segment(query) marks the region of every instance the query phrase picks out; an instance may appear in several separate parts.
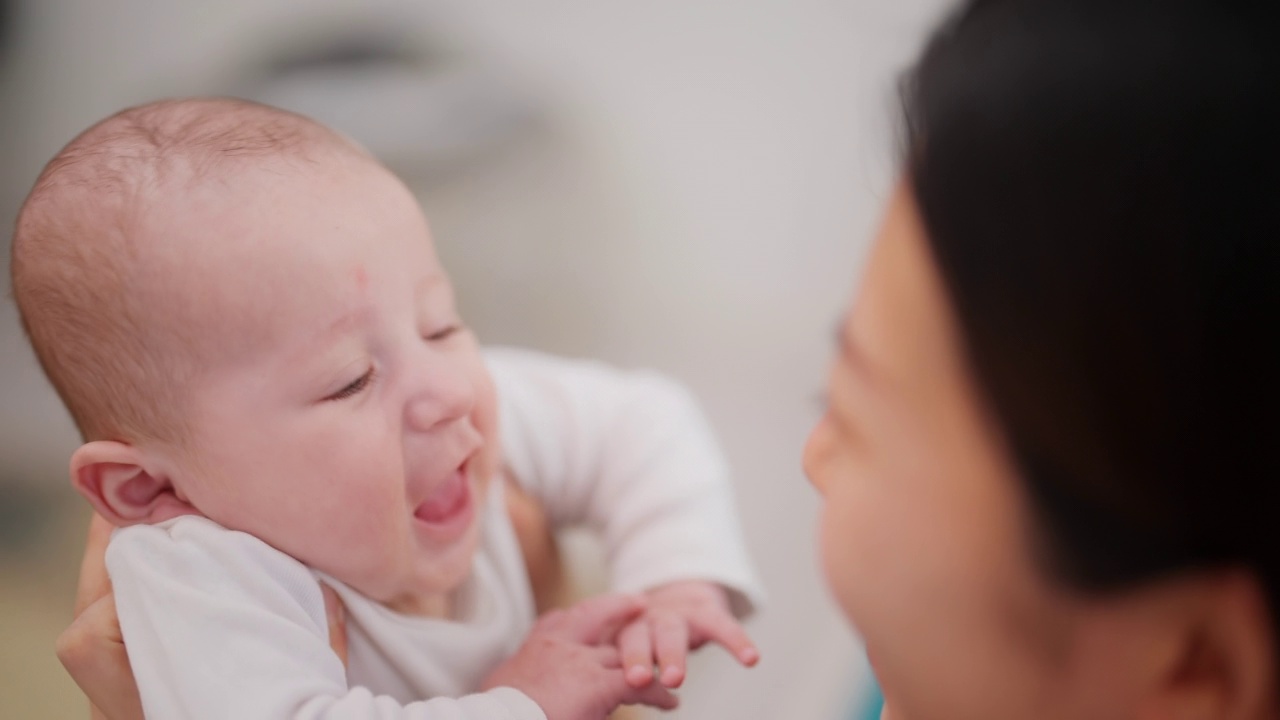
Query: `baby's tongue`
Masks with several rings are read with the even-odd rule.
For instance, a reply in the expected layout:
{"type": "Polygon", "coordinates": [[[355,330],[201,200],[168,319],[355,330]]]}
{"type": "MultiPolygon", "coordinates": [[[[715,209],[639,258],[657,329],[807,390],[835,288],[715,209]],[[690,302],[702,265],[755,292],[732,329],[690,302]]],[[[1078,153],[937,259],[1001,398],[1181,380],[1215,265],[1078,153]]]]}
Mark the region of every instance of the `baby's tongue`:
{"type": "Polygon", "coordinates": [[[426,522],[441,522],[454,513],[465,498],[466,487],[463,473],[457,472],[427,500],[418,507],[415,514],[418,518],[426,522]]]}

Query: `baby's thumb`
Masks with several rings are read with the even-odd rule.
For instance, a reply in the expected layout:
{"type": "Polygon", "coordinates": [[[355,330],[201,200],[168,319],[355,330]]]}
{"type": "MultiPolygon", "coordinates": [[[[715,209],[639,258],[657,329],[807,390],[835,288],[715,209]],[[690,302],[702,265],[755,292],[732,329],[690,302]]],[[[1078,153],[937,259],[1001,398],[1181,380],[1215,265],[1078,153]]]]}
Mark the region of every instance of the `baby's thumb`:
{"type": "Polygon", "coordinates": [[[627,685],[627,692],[620,700],[620,704],[627,705],[639,704],[663,710],[673,710],[679,706],[679,698],[667,688],[658,683],[654,682],[642,688],[636,689],[627,685]]]}
{"type": "Polygon", "coordinates": [[[591,645],[607,641],[617,632],[620,627],[644,611],[646,603],[642,596],[622,594],[610,594],[587,599],[564,611],[561,617],[560,631],[566,638],[579,643],[591,645]]]}
{"type": "Polygon", "coordinates": [[[329,586],[322,583],[321,585],[329,633],[329,640],[331,647],[340,659],[345,667],[348,662],[348,645],[347,641],[345,607],[335,591],[329,586]]]}

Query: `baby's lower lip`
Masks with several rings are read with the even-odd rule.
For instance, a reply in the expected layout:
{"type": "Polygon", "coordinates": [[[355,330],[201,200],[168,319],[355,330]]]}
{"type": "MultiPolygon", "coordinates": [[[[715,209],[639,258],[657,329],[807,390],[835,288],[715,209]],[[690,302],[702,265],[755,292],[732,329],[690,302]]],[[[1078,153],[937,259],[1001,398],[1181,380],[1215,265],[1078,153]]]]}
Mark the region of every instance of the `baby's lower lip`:
{"type": "Polygon", "coordinates": [[[464,471],[459,469],[434,491],[431,496],[415,509],[414,516],[424,528],[443,539],[448,539],[465,529],[472,513],[471,490],[464,471]]]}

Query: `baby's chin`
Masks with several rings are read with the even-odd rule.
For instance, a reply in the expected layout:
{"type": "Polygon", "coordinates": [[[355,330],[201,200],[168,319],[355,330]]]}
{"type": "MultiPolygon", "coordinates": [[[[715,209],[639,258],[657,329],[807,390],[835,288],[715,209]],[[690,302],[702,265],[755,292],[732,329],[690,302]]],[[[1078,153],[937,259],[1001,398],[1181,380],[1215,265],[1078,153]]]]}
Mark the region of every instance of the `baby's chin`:
{"type": "Polygon", "coordinates": [[[416,560],[416,584],[422,593],[446,595],[453,593],[470,578],[479,546],[484,514],[478,511],[483,505],[484,491],[475,491],[473,501],[478,507],[468,524],[457,539],[445,546],[419,550],[424,555],[416,560]]]}
{"type": "Polygon", "coordinates": [[[412,521],[416,538],[407,572],[402,569],[402,581],[389,592],[384,588],[372,593],[353,585],[358,590],[401,614],[439,616],[447,614],[451,596],[470,579],[481,538],[485,504],[491,482],[468,472],[466,505],[458,511],[460,517],[446,517],[444,525],[423,522],[415,517],[412,521]]]}
{"type": "Polygon", "coordinates": [[[413,568],[403,585],[391,594],[362,592],[400,614],[434,617],[444,617],[452,614],[453,599],[457,591],[470,579],[474,560],[479,544],[479,519],[453,546],[427,557],[425,551],[419,551],[423,556],[417,557],[413,568]]]}

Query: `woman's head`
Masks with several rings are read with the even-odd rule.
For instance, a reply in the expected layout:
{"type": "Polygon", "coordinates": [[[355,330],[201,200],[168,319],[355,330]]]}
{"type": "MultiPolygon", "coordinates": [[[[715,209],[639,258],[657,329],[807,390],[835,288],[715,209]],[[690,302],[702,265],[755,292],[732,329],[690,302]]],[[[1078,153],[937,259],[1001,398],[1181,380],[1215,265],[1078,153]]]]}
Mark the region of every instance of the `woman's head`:
{"type": "Polygon", "coordinates": [[[1278,517],[1280,362],[1280,159],[1274,134],[1280,129],[1280,27],[1264,3],[1172,0],[980,0],[967,4],[935,34],[905,86],[908,138],[904,172],[843,333],[831,380],[831,408],[806,449],[806,468],[826,499],[823,538],[828,573],[841,604],[865,635],[886,693],[906,718],[1105,717],[1252,717],[1275,709],[1274,609],[1280,599],[1280,538],[1269,537],[1278,517]]]}

